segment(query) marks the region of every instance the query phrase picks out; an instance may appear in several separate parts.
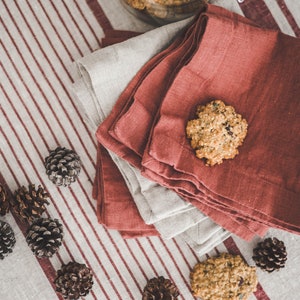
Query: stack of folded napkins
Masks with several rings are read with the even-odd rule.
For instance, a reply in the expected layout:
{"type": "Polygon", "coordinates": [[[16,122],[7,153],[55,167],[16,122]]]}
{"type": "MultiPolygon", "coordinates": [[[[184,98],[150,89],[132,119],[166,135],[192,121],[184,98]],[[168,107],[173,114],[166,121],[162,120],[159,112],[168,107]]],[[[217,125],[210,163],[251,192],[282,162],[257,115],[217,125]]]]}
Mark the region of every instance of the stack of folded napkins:
{"type": "Polygon", "coordinates": [[[299,106],[300,82],[299,78],[300,40],[278,32],[262,29],[243,17],[216,6],[208,5],[207,9],[192,20],[188,20],[164,26],[118,44],[99,50],[77,62],[80,77],[73,85],[79,104],[84,110],[87,121],[95,131],[99,144],[94,196],[98,201],[98,220],[108,227],[120,230],[124,237],[133,237],[158,234],[165,238],[182,237],[200,254],[209,251],[233,233],[246,240],[250,240],[256,235],[264,236],[269,227],[279,228],[296,233],[300,232],[299,171],[299,106]],[[235,108],[248,121],[248,133],[238,156],[221,164],[210,167],[196,157],[188,141],[185,130],[187,122],[194,115],[196,107],[214,99],[220,99],[235,108]]]}

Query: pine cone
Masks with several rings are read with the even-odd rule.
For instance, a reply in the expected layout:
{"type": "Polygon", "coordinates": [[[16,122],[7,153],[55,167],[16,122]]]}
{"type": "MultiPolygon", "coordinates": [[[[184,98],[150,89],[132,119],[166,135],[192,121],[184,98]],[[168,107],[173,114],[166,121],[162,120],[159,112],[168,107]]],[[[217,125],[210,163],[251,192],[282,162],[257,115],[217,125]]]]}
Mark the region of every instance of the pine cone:
{"type": "Polygon", "coordinates": [[[73,182],[75,182],[80,172],[81,168],[81,161],[79,156],[73,150],[69,150],[63,147],[58,146],[55,150],[50,150],[50,155],[45,158],[45,163],[46,173],[51,181],[58,186],[69,186],[73,182]]]}
{"type": "Polygon", "coordinates": [[[8,200],[7,198],[7,194],[3,186],[0,183],[0,215],[4,216],[5,214],[9,212],[10,205],[8,200]]]}
{"type": "Polygon", "coordinates": [[[16,242],[14,233],[11,227],[8,223],[5,222],[0,220],[0,258],[1,260],[10,253],[11,253],[16,242]]]}
{"type": "Polygon", "coordinates": [[[70,299],[74,300],[87,295],[91,289],[93,285],[93,275],[90,269],[84,264],[80,264],[76,262],[70,262],[67,264],[63,264],[60,270],[57,271],[57,275],[54,281],[56,287],[56,291],[62,294],[65,299],[70,299]]]}
{"type": "Polygon", "coordinates": [[[142,300],[159,300],[168,299],[172,300],[172,299],[176,300],[179,296],[179,292],[176,286],[168,279],[166,279],[162,276],[159,277],[150,279],[144,289],[142,297],[142,300]]]}
{"type": "Polygon", "coordinates": [[[44,188],[39,185],[37,189],[36,189],[34,184],[30,184],[28,189],[24,186],[20,187],[19,189],[15,191],[14,198],[11,204],[12,209],[17,215],[20,219],[22,221],[28,222],[32,222],[35,218],[39,218],[46,209],[45,204],[49,205],[48,199],[49,195],[44,189],[44,188]]]}
{"type": "Polygon", "coordinates": [[[253,249],[254,256],[252,257],[258,267],[268,272],[272,272],[279,269],[284,267],[287,259],[287,255],[286,248],[283,242],[274,237],[275,238],[268,238],[258,244],[257,247],[253,249]]]}
{"type": "Polygon", "coordinates": [[[62,243],[63,235],[63,228],[57,219],[45,218],[38,218],[40,219],[35,219],[28,229],[26,236],[26,240],[33,253],[38,257],[52,257],[58,250],[62,243]]]}

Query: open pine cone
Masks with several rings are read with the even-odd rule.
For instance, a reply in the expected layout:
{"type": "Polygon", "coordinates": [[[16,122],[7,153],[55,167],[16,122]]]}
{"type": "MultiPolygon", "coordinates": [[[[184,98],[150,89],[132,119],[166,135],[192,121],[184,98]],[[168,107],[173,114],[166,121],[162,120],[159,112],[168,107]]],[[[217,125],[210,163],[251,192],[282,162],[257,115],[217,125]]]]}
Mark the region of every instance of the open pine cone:
{"type": "Polygon", "coordinates": [[[14,195],[14,199],[12,201],[11,206],[13,210],[17,215],[21,221],[24,221],[30,223],[36,218],[40,218],[43,213],[46,209],[45,204],[49,205],[49,200],[48,202],[49,195],[41,185],[36,189],[34,184],[30,184],[28,189],[24,186],[20,187],[19,189],[15,191],[14,195]]]}
{"type": "Polygon", "coordinates": [[[45,218],[38,218],[40,219],[35,219],[28,229],[26,236],[26,240],[33,253],[38,257],[52,257],[58,250],[62,243],[63,235],[63,227],[57,219],[45,218]]]}
{"type": "Polygon", "coordinates": [[[57,275],[54,281],[56,287],[56,291],[62,294],[65,300],[66,299],[74,300],[87,295],[92,288],[93,284],[93,275],[91,271],[85,264],[81,264],[76,262],[70,262],[67,264],[63,264],[60,270],[57,271],[57,275]]]}
{"type": "Polygon", "coordinates": [[[284,267],[287,259],[287,255],[286,248],[283,242],[274,237],[272,238],[267,238],[261,242],[254,248],[253,253],[254,253],[253,258],[257,266],[269,273],[284,267]]]}
{"type": "Polygon", "coordinates": [[[142,300],[162,300],[166,299],[170,300],[174,300],[178,299],[179,293],[177,287],[173,284],[171,280],[167,279],[166,279],[162,276],[161,276],[150,279],[144,289],[142,297],[142,300]]]}
{"type": "Polygon", "coordinates": [[[45,159],[45,163],[44,163],[48,177],[55,185],[59,186],[63,185],[64,186],[69,186],[73,182],[75,182],[80,173],[81,167],[81,161],[79,156],[72,150],[67,149],[59,146],[54,150],[49,150],[50,154],[45,159]]]}
{"type": "Polygon", "coordinates": [[[6,256],[13,251],[13,247],[14,247],[16,242],[15,237],[13,230],[10,225],[6,222],[0,220],[0,259],[2,260],[6,256]]]}
{"type": "Polygon", "coordinates": [[[0,183],[0,215],[4,216],[5,214],[9,212],[10,205],[8,200],[6,191],[2,185],[0,183]]]}

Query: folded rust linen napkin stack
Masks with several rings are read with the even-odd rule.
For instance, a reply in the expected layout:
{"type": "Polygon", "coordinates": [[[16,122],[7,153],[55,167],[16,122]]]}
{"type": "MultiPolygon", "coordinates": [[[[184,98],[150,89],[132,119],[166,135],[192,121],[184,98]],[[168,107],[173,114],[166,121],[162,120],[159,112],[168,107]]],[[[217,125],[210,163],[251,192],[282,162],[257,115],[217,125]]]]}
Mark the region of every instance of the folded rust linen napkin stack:
{"type": "Polygon", "coordinates": [[[245,18],[216,6],[208,5],[207,10],[199,15],[188,27],[184,34],[179,35],[166,49],[149,60],[126,87],[108,116],[97,130],[97,140],[113,153],[141,171],[142,175],[175,192],[224,228],[246,240],[250,240],[256,235],[264,236],[269,227],[279,228],[296,233],[300,233],[300,171],[299,112],[300,76],[300,40],[281,33],[260,28],[245,18]],[[196,157],[185,134],[186,122],[193,118],[197,105],[204,104],[213,99],[220,99],[232,106],[248,121],[248,134],[236,157],[221,164],[209,167],[196,157]]]}
{"type": "MultiPolygon", "coordinates": [[[[180,237],[190,244],[199,255],[205,254],[232,234],[225,230],[200,211],[200,210],[181,198],[178,194],[142,176],[139,170],[109,150],[107,152],[99,143],[95,182],[93,194],[97,202],[97,212],[99,222],[108,228],[116,229],[126,238],[153,235],[159,235],[165,239],[180,237]],[[154,232],[152,226],[145,226],[145,224],[155,226],[154,232]]],[[[191,19],[160,27],[125,41],[96,51],[76,61],[79,76],[75,81],[73,87],[76,102],[83,113],[83,117],[92,130],[96,132],[98,126],[109,114],[118,98],[132,79],[145,64],[155,55],[162,52],[190,23],[191,19]]],[[[105,43],[120,41],[114,33],[113,38],[105,37],[105,43]]]]}

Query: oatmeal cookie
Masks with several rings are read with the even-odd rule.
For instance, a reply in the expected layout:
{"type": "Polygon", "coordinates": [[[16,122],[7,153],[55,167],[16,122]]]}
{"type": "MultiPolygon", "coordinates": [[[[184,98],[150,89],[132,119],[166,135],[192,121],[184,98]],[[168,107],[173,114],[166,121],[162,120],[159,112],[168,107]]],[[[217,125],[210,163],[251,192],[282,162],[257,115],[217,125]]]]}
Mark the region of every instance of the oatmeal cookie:
{"type": "Polygon", "coordinates": [[[209,258],[206,261],[196,264],[190,274],[191,285],[192,291],[194,296],[199,297],[203,300],[246,300],[252,292],[256,291],[257,282],[256,267],[248,266],[246,262],[238,255],[233,255],[226,253],[222,253],[219,257],[209,258]]]}
{"type": "Polygon", "coordinates": [[[196,150],[196,156],[201,159],[205,159],[207,165],[211,166],[222,163],[224,159],[232,159],[239,153],[237,148],[241,146],[247,134],[247,129],[248,125],[246,120],[239,114],[237,114],[232,106],[225,105],[224,101],[218,100],[214,100],[205,105],[199,105],[197,108],[197,119],[189,120],[186,126],[186,133],[188,138],[190,139],[191,147],[196,150]]]}

